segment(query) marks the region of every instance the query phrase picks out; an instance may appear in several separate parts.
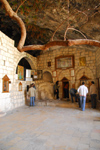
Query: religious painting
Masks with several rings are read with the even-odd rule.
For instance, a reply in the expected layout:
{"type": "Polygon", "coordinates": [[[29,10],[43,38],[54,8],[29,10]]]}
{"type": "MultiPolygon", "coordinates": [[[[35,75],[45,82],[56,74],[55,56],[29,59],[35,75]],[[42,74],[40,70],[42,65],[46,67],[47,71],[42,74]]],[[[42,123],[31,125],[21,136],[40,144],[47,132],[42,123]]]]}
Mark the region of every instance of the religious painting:
{"type": "Polygon", "coordinates": [[[23,66],[19,66],[18,64],[18,80],[24,80],[24,67],[23,66]]]}
{"type": "Polygon", "coordinates": [[[79,60],[79,65],[82,66],[86,66],[86,57],[80,57],[79,60]]]}
{"type": "Polygon", "coordinates": [[[64,56],[56,57],[55,60],[55,68],[58,69],[64,69],[73,68],[74,66],[74,56],[72,55],[67,55],[69,56],[64,56]]]}
{"type": "Polygon", "coordinates": [[[34,69],[35,70],[31,70],[31,76],[33,79],[34,80],[38,79],[36,80],[41,79],[42,79],[42,70],[38,70],[34,69]]]}
{"type": "Polygon", "coordinates": [[[42,79],[42,70],[37,70],[38,79],[42,79]]]}
{"type": "Polygon", "coordinates": [[[33,80],[38,78],[37,74],[37,70],[35,69],[33,70],[31,70],[31,76],[33,79],[33,80]]]}
{"type": "Polygon", "coordinates": [[[9,92],[9,80],[10,80],[6,74],[2,79],[3,81],[3,92],[9,92]]]}

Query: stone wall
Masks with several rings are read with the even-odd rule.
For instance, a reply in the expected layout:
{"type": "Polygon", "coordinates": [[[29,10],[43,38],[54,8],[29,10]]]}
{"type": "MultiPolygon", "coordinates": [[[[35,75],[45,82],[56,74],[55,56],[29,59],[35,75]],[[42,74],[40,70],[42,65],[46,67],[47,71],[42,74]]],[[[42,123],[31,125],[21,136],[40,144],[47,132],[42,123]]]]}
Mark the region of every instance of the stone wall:
{"type": "Polygon", "coordinates": [[[96,62],[97,74],[97,78],[98,84],[97,82],[98,88],[98,97],[97,104],[97,108],[100,109],[100,49],[98,47],[98,50],[96,52],[96,62]]]}
{"type": "Polygon", "coordinates": [[[90,81],[92,80],[96,81],[96,52],[91,50],[91,51],[87,49],[83,45],[83,49],[81,46],[81,48],[77,46],[78,47],[67,47],[69,48],[63,47],[55,47],[50,49],[46,52],[45,52],[40,56],[38,58],[38,65],[37,67],[45,72],[47,71],[51,73],[52,76],[52,71],[57,71],[57,76],[55,77],[53,77],[53,83],[55,83],[58,79],[60,82],[60,96],[62,99],[62,80],[64,77],[68,79],[69,81],[69,90],[74,82],[76,90],[80,84],[80,78],[85,74],[89,79],[86,83],[86,84],[89,89],[90,81]],[[56,69],[55,66],[55,57],[63,56],[67,56],[68,55],[74,55],[74,69],[75,75],[73,76],[71,76],[71,69],[73,68],[67,69],[56,69]],[[81,67],[79,61],[80,57],[86,57],[86,65],[81,67]],[[48,62],[51,62],[51,66],[49,68],[48,66],[48,62]]]}
{"type": "Polygon", "coordinates": [[[15,46],[14,48],[14,41],[1,32],[0,33],[0,111],[7,111],[23,105],[25,104],[26,97],[25,96],[26,86],[32,82],[30,81],[25,81],[17,80],[15,76],[16,76],[16,69],[19,62],[22,58],[25,58],[29,63],[32,69],[36,69],[37,67],[37,58],[33,57],[30,55],[24,52],[19,52],[15,46]],[[10,80],[11,83],[9,83],[9,91],[8,93],[4,93],[2,92],[2,88],[3,84],[2,79],[6,74],[10,80]],[[19,82],[23,83],[22,84],[22,91],[19,91],[19,82]]]}
{"type": "Polygon", "coordinates": [[[98,50],[96,52],[96,62],[97,74],[97,78],[100,78],[100,49],[98,47],[98,50]]]}

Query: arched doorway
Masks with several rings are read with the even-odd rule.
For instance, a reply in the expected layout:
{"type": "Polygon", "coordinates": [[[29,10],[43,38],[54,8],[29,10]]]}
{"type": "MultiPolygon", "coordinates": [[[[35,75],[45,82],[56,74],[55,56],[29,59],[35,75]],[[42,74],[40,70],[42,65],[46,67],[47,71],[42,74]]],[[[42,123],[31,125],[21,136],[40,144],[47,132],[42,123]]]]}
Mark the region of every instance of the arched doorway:
{"type": "Polygon", "coordinates": [[[24,70],[24,80],[26,80],[26,69],[30,69],[31,71],[31,67],[28,61],[24,58],[22,58],[18,63],[16,70],[16,75],[18,71],[18,65],[21,66],[23,66],[24,70]]]}
{"type": "Polygon", "coordinates": [[[62,98],[69,98],[69,80],[68,79],[64,77],[62,80],[62,98]]]}

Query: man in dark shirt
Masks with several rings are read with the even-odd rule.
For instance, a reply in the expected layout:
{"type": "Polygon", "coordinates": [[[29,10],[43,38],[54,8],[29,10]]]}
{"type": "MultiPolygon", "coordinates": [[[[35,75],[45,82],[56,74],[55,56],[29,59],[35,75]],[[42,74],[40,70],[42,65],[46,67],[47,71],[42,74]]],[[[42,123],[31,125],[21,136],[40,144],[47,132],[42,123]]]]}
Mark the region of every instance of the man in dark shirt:
{"type": "Polygon", "coordinates": [[[73,85],[69,92],[71,96],[71,100],[73,104],[73,97],[75,97],[75,102],[77,102],[77,94],[76,96],[77,91],[74,87],[74,85],[73,85]]]}

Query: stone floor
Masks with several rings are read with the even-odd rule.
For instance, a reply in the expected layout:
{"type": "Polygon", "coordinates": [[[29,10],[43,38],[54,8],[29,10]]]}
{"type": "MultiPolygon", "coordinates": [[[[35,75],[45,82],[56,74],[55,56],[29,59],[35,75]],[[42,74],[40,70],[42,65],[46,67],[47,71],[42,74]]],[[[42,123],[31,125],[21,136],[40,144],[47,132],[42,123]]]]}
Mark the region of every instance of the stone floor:
{"type": "Polygon", "coordinates": [[[18,108],[12,111],[7,112],[5,116],[0,117],[0,150],[100,150],[100,111],[95,109],[87,108],[84,112],[79,109],[78,107],[74,108],[69,108],[46,106],[37,105],[33,107],[25,106],[18,108]]]}

